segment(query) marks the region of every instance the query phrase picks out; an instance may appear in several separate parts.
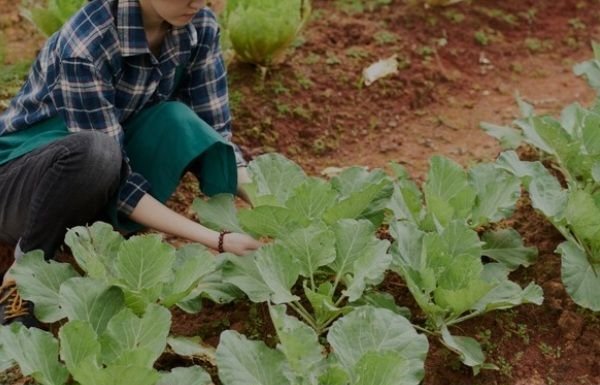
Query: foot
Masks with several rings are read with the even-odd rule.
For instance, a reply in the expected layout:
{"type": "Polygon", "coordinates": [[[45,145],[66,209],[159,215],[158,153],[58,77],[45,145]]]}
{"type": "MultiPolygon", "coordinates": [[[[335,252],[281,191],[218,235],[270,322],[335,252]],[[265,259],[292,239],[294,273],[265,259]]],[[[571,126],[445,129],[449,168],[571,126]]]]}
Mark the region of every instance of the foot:
{"type": "Polygon", "coordinates": [[[0,324],[5,325],[15,322],[19,322],[28,327],[39,327],[40,325],[39,321],[33,316],[33,303],[30,302],[23,299],[18,292],[16,284],[14,281],[9,281],[0,286],[0,324]]]}

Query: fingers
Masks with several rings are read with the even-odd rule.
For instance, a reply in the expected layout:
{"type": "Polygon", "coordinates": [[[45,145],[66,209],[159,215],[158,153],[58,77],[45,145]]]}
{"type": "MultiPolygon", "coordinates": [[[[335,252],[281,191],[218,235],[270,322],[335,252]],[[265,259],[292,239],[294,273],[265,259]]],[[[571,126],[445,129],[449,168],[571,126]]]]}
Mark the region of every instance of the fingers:
{"type": "Polygon", "coordinates": [[[249,254],[261,247],[264,244],[245,234],[236,233],[232,233],[224,237],[223,241],[224,249],[235,254],[239,256],[244,256],[249,254]]]}

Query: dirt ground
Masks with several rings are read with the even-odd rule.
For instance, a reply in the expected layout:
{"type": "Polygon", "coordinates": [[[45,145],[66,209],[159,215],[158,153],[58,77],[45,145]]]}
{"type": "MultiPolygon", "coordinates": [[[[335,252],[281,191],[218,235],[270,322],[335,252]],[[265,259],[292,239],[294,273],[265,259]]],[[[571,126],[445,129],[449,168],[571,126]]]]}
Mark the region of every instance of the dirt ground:
{"type": "MultiPolygon", "coordinates": [[[[501,149],[479,127],[480,122],[508,123],[519,116],[514,97],[517,92],[540,111],[555,114],[571,102],[591,103],[595,97],[584,81],[572,75],[572,64],[591,58],[590,41],[600,39],[600,0],[475,0],[444,8],[410,7],[400,0],[392,0],[388,6],[381,0],[315,0],[312,19],[296,48],[282,65],[269,71],[263,81],[255,67],[235,62],[229,67],[235,138],[249,159],[264,152],[279,151],[300,164],[311,174],[319,174],[325,167],[359,165],[384,168],[391,160],[405,165],[416,179],[423,180],[431,155],[442,154],[467,165],[480,160],[493,160],[501,149]],[[367,87],[360,83],[362,70],[373,62],[396,54],[402,66],[399,72],[367,87]],[[356,6],[362,4],[367,8],[357,12],[356,6]]],[[[600,385],[600,315],[577,307],[567,296],[560,279],[560,259],[553,251],[562,238],[547,222],[534,212],[524,197],[511,222],[529,244],[540,249],[538,263],[514,273],[512,278],[523,284],[533,280],[543,287],[546,300],[542,306],[522,306],[510,311],[492,313],[461,325],[456,330],[481,340],[489,360],[501,369],[474,375],[452,355],[433,341],[426,365],[425,385],[600,385]]],[[[191,316],[175,310],[174,333],[203,336],[208,343],[217,344],[219,331],[230,327],[256,336],[267,336],[263,307],[240,302],[224,306],[207,305],[201,315],[191,316]]],[[[1,0],[0,25],[11,63],[32,57],[42,41],[18,15],[14,1],[1,0]]],[[[185,214],[196,189],[187,177],[169,205],[185,214]]],[[[398,278],[390,275],[384,284],[401,305],[413,306],[407,290],[398,278]]],[[[3,262],[10,260],[10,247],[0,251],[3,262]]]]}

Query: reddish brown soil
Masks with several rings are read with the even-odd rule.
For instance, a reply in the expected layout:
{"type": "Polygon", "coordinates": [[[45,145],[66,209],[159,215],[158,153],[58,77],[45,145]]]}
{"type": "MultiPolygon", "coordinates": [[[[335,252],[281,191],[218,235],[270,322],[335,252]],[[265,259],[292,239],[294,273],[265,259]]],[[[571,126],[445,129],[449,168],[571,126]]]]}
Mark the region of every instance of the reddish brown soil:
{"type": "MultiPolygon", "coordinates": [[[[237,62],[230,66],[232,104],[235,115],[235,138],[249,158],[268,151],[279,151],[297,162],[313,175],[327,167],[357,165],[384,167],[390,160],[404,164],[416,179],[423,180],[431,154],[444,154],[466,165],[476,161],[493,159],[500,151],[496,143],[478,128],[479,122],[508,123],[519,115],[513,97],[517,91],[540,111],[556,114],[567,104],[577,101],[587,105],[595,98],[584,81],[573,76],[571,66],[592,56],[589,41],[600,38],[600,0],[482,0],[439,9],[410,8],[399,0],[371,11],[353,14],[341,11],[338,1],[314,0],[315,12],[302,41],[286,62],[268,73],[263,82],[255,68],[237,62]],[[406,66],[398,74],[379,80],[367,88],[360,83],[362,69],[376,61],[396,54],[406,66]]],[[[492,313],[458,326],[454,332],[477,337],[483,344],[489,361],[500,367],[500,371],[485,371],[475,376],[434,340],[426,364],[425,385],[573,385],[600,384],[600,316],[576,306],[567,296],[560,279],[560,259],[553,251],[562,238],[545,220],[532,211],[525,197],[510,223],[524,236],[527,244],[538,247],[541,256],[535,265],[512,274],[517,282],[525,284],[533,280],[543,287],[546,300],[542,306],[522,306],[510,311],[492,313]]],[[[263,308],[242,301],[224,306],[208,305],[198,317],[175,311],[174,333],[203,336],[209,343],[217,344],[219,331],[230,327],[256,337],[271,338],[263,308]]],[[[1,0],[0,30],[4,30],[11,60],[29,57],[41,40],[31,41],[31,29],[18,22],[13,1],[1,0]]],[[[187,208],[196,190],[188,176],[170,204],[177,210],[189,214],[187,208]]],[[[395,295],[399,304],[415,308],[409,294],[399,278],[391,275],[382,286],[395,295]]]]}

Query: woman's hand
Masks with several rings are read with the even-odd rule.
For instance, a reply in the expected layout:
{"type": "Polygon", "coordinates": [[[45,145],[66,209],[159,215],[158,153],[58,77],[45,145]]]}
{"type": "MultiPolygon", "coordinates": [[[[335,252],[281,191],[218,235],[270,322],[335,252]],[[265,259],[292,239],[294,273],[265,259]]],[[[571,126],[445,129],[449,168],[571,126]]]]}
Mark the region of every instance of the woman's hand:
{"type": "Polygon", "coordinates": [[[240,233],[228,233],[223,235],[223,250],[240,256],[244,256],[249,254],[253,251],[257,249],[262,246],[262,243],[256,240],[248,235],[240,233]]]}

